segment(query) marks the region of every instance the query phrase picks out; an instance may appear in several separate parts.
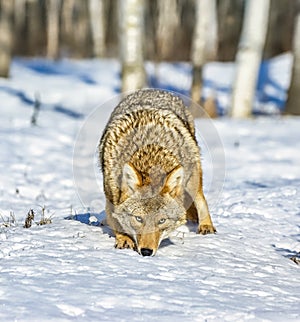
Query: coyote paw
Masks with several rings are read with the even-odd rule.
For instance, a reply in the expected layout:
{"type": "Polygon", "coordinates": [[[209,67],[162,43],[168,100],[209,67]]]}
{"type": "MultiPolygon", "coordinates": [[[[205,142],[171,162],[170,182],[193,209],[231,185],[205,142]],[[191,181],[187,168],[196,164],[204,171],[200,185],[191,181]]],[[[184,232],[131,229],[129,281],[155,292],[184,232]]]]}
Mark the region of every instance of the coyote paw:
{"type": "Polygon", "coordinates": [[[134,242],[129,236],[125,235],[119,235],[117,236],[116,237],[115,244],[115,248],[120,249],[131,249],[135,250],[135,244],[134,242]]]}
{"type": "Polygon", "coordinates": [[[216,229],[211,225],[203,224],[205,225],[200,225],[199,228],[199,234],[202,234],[203,235],[216,233],[216,229]]]}

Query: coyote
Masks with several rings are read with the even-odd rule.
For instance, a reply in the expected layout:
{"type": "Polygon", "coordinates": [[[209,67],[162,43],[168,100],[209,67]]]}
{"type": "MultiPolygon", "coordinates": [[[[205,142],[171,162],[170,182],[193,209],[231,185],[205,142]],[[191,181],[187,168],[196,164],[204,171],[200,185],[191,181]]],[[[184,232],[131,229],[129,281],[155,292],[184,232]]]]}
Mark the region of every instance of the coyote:
{"type": "Polygon", "coordinates": [[[130,248],[145,256],[154,256],[162,240],[168,237],[169,233],[188,220],[199,222],[198,230],[200,234],[214,233],[215,229],[212,222],[202,187],[202,174],[199,148],[196,141],[194,125],[192,116],[180,98],[166,91],[146,89],[138,91],[129,95],[119,103],[113,112],[101,138],[99,146],[99,155],[103,176],[103,181],[106,200],[106,207],[107,223],[113,230],[115,234],[115,247],[120,249],[130,248]]]}

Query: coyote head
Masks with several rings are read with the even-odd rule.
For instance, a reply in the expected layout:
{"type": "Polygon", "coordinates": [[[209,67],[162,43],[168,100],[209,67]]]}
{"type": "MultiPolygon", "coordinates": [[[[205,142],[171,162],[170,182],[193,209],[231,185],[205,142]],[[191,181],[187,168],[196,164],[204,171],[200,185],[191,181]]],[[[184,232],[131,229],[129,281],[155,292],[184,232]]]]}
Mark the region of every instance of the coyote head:
{"type": "Polygon", "coordinates": [[[186,211],[183,205],[183,177],[184,175],[183,168],[179,165],[169,173],[165,174],[160,180],[154,180],[156,184],[150,179],[145,179],[135,168],[131,163],[126,163],[123,169],[121,190],[122,194],[120,204],[114,207],[113,216],[115,218],[122,233],[128,235],[134,240],[138,253],[144,256],[154,256],[162,240],[167,237],[175,229],[179,226],[185,223],[186,211]]]}

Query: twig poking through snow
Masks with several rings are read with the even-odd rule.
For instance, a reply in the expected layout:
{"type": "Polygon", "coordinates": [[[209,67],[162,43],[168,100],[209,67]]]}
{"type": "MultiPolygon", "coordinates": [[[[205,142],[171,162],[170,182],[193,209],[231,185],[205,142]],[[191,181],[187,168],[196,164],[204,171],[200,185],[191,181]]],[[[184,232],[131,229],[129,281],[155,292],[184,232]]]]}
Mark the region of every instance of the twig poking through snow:
{"type": "Polygon", "coordinates": [[[10,216],[8,218],[4,218],[2,214],[0,214],[0,215],[2,222],[0,225],[0,227],[8,228],[12,226],[16,226],[16,219],[13,212],[10,212],[10,216]]]}
{"type": "Polygon", "coordinates": [[[37,221],[37,225],[45,225],[50,224],[52,223],[52,219],[50,215],[50,217],[45,217],[45,207],[46,206],[42,207],[42,212],[41,219],[38,223],[37,221]]]}
{"type": "Polygon", "coordinates": [[[41,104],[40,97],[39,93],[35,93],[35,95],[34,109],[31,119],[31,125],[33,126],[37,125],[37,120],[40,109],[41,104]]]}

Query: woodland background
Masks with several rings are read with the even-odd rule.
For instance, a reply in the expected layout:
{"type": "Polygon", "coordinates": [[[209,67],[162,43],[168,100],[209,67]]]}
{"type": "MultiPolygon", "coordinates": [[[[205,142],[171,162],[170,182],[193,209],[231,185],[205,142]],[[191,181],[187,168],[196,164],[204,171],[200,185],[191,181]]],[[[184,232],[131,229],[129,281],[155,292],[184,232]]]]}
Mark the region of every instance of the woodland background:
{"type": "MultiPolygon", "coordinates": [[[[118,42],[118,0],[100,0],[103,4],[104,16],[94,17],[100,22],[104,24],[104,48],[102,52],[95,52],[92,33],[92,19],[89,7],[93,1],[84,0],[1,0],[2,8],[5,2],[12,3],[11,22],[11,30],[13,38],[12,55],[25,56],[49,56],[54,58],[65,57],[79,58],[100,56],[119,57],[118,42]],[[56,52],[47,51],[47,21],[50,17],[49,7],[57,6],[57,10],[59,27],[57,34],[59,45],[56,52]]],[[[159,47],[158,21],[159,15],[159,6],[156,0],[145,0],[145,40],[144,44],[145,52],[145,59],[154,60],[186,61],[190,59],[191,44],[195,22],[195,0],[181,0],[175,1],[177,15],[169,41],[167,51],[162,53],[159,47]]],[[[296,17],[300,9],[300,2],[296,0],[272,0],[271,5],[268,32],[263,56],[264,60],[292,49],[292,40],[296,17]]],[[[245,1],[241,0],[217,0],[218,44],[216,55],[209,58],[220,61],[233,61],[237,50],[242,26],[245,1]]],[[[163,19],[168,20],[170,12],[166,12],[167,16],[163,19]]],[[[3,19],[3,9],[1,17],[3,19]]]]}
{"type": "MultiPolygon", "coordinates": [[[[209,61],[236,61],[239,51],[252,50],[260,60],[267,59],[288,51],[294,52],[297,47],[296,39],[300,38],[296,34],[297,18],[300,12],[300,0],[173,0],[10,0],[0,0],[0,76],[8,77],[11,58],[15,56],[44,56],[51,59],[105,57],[121,59],[123,65],[122,74],[125,80],[126,71],[140,78],[129,85],[123,84],[123,91],[144,87],[145,83],[143,61],[150,60],[155,62],[166,61],[191,61],[194,67],[193,76],[194,94],[191,88],[191,95],[194,101],[201,104],[201,77],[202,65],[209,61]],[[264,21],[266,32],[265,38],[258,23],[256,27],[257,14],[252,14],[247,28],[245,21],[251,5],[256,8],[258,15],[267,5],[264,21]],[[260,50],[251,36],[246,39],[244,29],[248,28],[254,35],[262,35],[260,50]]],[[[299,59],[295,59],[293,83],[297,82],[292,95],[297,97],[286,110],[294,114],[300,114],[299,108],[294,103],[298,101],[299,75],[299,59]]],[[[251,84],[247,84],[243,92],[251,91],[251,84]]],[[[259,67],[251,66],[253,74],[259,67]]],[[[243,115],[250,115],[246,110],[243,115]]],[[[241,72],[246,77],[247,72],[241,72]]]]}

